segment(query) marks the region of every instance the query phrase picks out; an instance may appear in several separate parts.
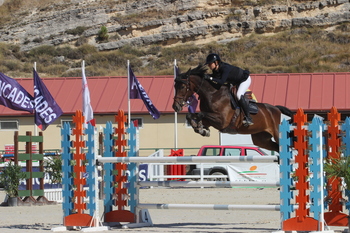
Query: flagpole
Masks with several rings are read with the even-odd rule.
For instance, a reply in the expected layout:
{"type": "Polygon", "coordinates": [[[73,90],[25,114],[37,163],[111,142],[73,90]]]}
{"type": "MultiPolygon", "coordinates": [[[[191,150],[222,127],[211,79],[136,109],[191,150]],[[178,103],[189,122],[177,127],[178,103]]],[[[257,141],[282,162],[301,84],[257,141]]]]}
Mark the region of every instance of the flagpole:
{"type": "MultiPolygon", "coordinates": [[[[174,111],[174,145],[175,149],[177,149],[178,145],[177,136],[178,138],[177,123],[177,113],[178,112],[174,111]]],[[[176,78],[176,67],[177,63],[175,58],[174,63],[174,81],[176,78]]],[[[175,87],[174,89],[174,97],[175,95],[175,87]]]]}
{"type": "MultiPolygon", "coordinates": [[[[84,88],[83,86],[82,93],[82,106],[83,116],[84,114],[85,113],[84,110],[84,88]]],[[[85,60],[82,60],[81,67],[82,70],[82,74],[85,74],[85,60]]],[[[85,117],[83,125],[85,130],[88,127],[87,122],[87,116],[84,116],[85,117]]],[[[84,85],[84,81],[82,80],[83,85],[84,85]]],[[[83,80],[83,77],[82,78],[83,80]]]]}
{"type": "MultiPolygon", "coordinates": [[[[34,121],[34,136],[37,136],[38,134],[37,129],[37,127],[34,121]]],[[[36,72],[36,63],[35,61],[33,67],[36,72]]],[[[35,113],[35,108],[34,111],[35,113]]]]}
{"type": "Polygon", "coordinates": [[[131,114],[130,110],[131,112],[130,108],[131,110],[130,103],[130,67],[129,69],[130,63],[128,59],[127,62],[127,75],[128,73],[127,80],[127,87],[128,93],[127,91],[128,97],[128,127],[130,127],[131,118],[131,114]]]}
{"type": "MultiPolygon", "coordinates": [[[[85,116],[85,104],[86,99],[85,98],[84,91],[86,91],[85,88],[88,88],[86,75],[85,74],[85,60],[82,60],[81,66],[82,68],[82,81],[83,85],[82,96],[82,109],[84,117],[84,122],[85,120],[84,124],[83,122],[84,130],[88,128],[88,120],[90,120],[88,116],[90,114],[86,114],[85,116]],[[84,87],[85,83],[87,85],[84,87]]],[[[93,135],[94,141],[94,152],[93,150],[94,155],[94,159],[96,159],[98,154],[98,135],[97,128],[94,124],[96,123],[92,124],[94,128],[94,137],[93,135]]],[[[97,203],[94,215],[96,216],[99,216],[99,206],[97,203]]],[[[98,197],[99,189],[100,188],[96,188],[95,191],[95,197],[98,197]]],[[[99,187],[98,184],[98,179],[95,179],[95,187],[99,187]]],[[[99,221],[98,217],[95,218],[95,219],[98,224],[99,221]]],[[[97,175],[97,171],[96,166],[94,171],[97,175]]]]}

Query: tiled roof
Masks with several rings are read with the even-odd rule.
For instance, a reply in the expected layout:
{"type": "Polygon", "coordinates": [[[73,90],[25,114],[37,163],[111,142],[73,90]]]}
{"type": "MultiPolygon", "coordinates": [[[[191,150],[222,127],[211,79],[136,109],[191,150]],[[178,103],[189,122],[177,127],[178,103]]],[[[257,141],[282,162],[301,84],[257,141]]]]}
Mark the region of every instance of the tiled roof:
{"type": "Polygon", "coordinates": [[[306,111],[329,111],[334,106],[341,111],[350,111],[350,92],[348,93],[350,89],[350,72],[345,73],[310,73],[258,74],[251,75],[253,80],[251,88],[256,97],[259,102],[269,103],[273,105],[280,105],[285,106],[293,110],[297,110],[298,108],[302,108],[306,111]]]}
{"type": "MultiPolygon", "coordinates": [[[[336,106],[341,111],[346,111],[350,110],[350,93],[346,92],[350,89],[350,72],[346,73],[304,73],[282,74],[252,74],[252,83],[250,88],[253,92],[259,102],[269,103],[273,105],[282,105],[294,110],[302,108],[306,111],[329,111],[332,106],[336,106]]],[[[127,97],[127,77],[87,77],[92,107],[95,114],[115,114],[120,109],[126,112],[128,108],[127,97]]],[[[81,77],[72,77],[68,78],[41,78],[65,114],[73,114],[77,110],[82,110],[82,82],[81,77]]],[[[174,93],[173,84],[173,75],[166,76],[137,76],[137,78],[146,91],[154,105],[162,113],[173,113],[172,105],[174,93]]],[[[148,112],[141,99],[131,100],[131,112],[134,114],[147,114],[148,112]]],[[[0,116],[27,115],[30,113],[12,110],[0,105],[0,116]]],[[[29,93],[33,93],[33,79],[16,79],[29,93]]]]}
{"type": "MultiPolygon", "coordinates": [[[[116,114],[120,110],[127,112],[128,108],[127,89],[127,77],[87,77],[88,87],[89,87],[91,103],[94,113],[95,114],[116,114]]],[[[68,78],[41,78],[52,95],[65,114],[74,114],[76,110],[82,110],[82,81],[81,77],[70,77],[68,78]]],[[[167,113],[174,112],[171,106],[174,94],[173,87],[174,76],[143,76],[137,78],[149,96],[152,102],[161,113],[167,113]]],[[[148,111],[143,103],[141,99],[134,99],[129,101],[132,114],[141,114],[148,113],[148,111]]],[[[3,106],[0,106],[0,115],[27,115],[30,113],[12,110],[3,106]]],[[[33,94],[33,79],[16,79],[29,93],[33,94]]]]}

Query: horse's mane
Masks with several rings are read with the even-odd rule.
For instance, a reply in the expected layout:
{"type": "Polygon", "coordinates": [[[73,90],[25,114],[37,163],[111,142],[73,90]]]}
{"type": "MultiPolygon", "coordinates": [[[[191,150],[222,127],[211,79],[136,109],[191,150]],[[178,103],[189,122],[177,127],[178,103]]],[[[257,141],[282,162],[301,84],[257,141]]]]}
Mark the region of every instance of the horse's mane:
{"type": "Polygon", "coordinates": [[[188,74],[201,76],[199,77],[203,78],[207,71],[207,67],[204,65],[199,64],[196,68],[188,70],[187,73],[188,74]]]}
{"type": "Polygon", "coordinates": [[[187,81],[188,76],[193,75],[199,76],[200,78],[204,78],[205,74],[206,76],[207,69],[205,65],[203,65],[199,64],[196,68],[192,69],[191,67],[187,72],[179,74],[175,79],[175,82],[185,82],[186,79],[187,81]]]}

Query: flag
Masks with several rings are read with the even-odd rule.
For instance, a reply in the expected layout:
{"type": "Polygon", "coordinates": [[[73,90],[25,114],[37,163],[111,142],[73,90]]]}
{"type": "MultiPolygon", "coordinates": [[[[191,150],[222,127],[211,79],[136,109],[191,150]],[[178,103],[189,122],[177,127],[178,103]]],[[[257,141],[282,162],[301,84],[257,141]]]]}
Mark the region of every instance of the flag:
{"type": "Polygon", "coordinates": [[[32,113],[34,112],[33,98],[16,80],[11,78],[7,76],[2,73],[0,73],[0,104],[14,110],[25,111],[32,113]]]}
{"type": "Polygon", "coordinates": [[[35,119],[35,123],[41,130],[45,130],[48,126],[61,116],[63,112],[59,106],[55,101],[48,90],[45,85],[41,80],[34,68],[33,70],[34,78],[34,97],[35,119]]]}
{"type": "Polygon", "coordinates": [[[193,93],[193,95],[189,97],[187,101],[188,106],[188,110],[190,113],[194,113],[196,112],[197,104],[198,106],[198,101],[195,95],[193,93]]]}
{"type": "Polygon", "coordinates": [[[142,99],[150,114],[153,118],[153,119],[157,119],[160,117],[160,113],[159,112],[153,104],[146,92],[133,73],[130,66],[129,67],[129,73],[130,75],[129,80],[130,94],[129,98],[132,99],[142,99]]]}
{"type": "Polygon", "coordinates": [[[82,81],[83,99],[83,116],[85,117],[85,121],[86,123],[90,123],[93,126],[95,126],[95,121],[93,115],[93,110],[90,101],[90,94],[88,86],[87,81],[85,74],[85,68],[83,64],[82,69],[82,81]]]}

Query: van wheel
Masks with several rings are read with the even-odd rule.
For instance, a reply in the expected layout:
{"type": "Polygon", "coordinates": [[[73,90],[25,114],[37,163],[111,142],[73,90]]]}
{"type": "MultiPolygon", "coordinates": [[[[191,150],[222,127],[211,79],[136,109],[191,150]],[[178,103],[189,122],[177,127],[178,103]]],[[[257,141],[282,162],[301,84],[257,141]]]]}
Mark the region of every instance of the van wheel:
{"type": "MultiPolygon", "coordinates": [[[[209,178],[208,181],[229,181],[229,179],[227,178],[209,178]]],[[[211,175],[216,176],[223,175],[227,175],[225,174],[224,173],[219,171],[216,171],[210,174],[211,175]]]]}

